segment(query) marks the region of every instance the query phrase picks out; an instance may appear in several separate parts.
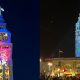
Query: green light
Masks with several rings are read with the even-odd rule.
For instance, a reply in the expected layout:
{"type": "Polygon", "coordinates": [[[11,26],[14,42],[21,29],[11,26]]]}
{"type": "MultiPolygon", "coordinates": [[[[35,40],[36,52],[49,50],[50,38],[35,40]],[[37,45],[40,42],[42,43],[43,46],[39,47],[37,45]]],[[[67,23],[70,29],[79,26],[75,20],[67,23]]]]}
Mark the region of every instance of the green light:
{"type": "Polygon", "coordinates": [[[77,51],[80,51],[80,48],[76,48],[77,51]]]}

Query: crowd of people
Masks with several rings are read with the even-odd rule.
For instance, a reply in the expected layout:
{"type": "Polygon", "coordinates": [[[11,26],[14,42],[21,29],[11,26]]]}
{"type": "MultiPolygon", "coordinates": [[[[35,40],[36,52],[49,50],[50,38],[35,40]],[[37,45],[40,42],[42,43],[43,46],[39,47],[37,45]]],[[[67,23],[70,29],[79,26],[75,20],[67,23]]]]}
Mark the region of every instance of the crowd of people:
{"type": "Polygon", "coordinates": [[[60,75],[60,77],[56,76],[52,76],[44,74],[41,73],[40,76],[40,80],[80,80],[80,77],[74,76],[65,76],[61,77],[60,75]]]}

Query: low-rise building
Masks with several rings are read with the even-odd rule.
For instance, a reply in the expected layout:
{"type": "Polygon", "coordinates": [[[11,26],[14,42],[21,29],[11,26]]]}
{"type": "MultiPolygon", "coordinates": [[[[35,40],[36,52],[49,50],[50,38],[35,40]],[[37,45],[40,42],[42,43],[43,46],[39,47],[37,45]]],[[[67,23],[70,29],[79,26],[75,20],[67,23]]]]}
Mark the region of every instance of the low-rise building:
{"type": "Polygon", "coordinates": [[[40,63],[40,71],[41,73],[44,72],[48,73],[55,76],[56,75],[60,76],[65,75],[71,76],[80,75],[80,58],[54,58],[50,59],[45,59],[43,62],[43,59],[40,63]]]}

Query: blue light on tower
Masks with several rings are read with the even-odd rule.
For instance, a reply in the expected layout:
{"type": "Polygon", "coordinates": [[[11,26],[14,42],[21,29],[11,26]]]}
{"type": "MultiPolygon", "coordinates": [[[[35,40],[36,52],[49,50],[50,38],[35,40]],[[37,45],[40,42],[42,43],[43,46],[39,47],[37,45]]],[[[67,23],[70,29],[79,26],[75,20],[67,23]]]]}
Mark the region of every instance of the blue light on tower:
{"type": "Polygon", "coordinates": [[[13,80],[13,76],[12,67],[12,47],[11,38],[11,34],[6,28],[6,22],[5,24],[4,19],[1,13],[1,11],[4,11],[4,9],[0,7],[0,80],[13,80]]]}
{"type": "Polygon", "coordinates": [[[78,19],[78,20],[76,24],[75,33],[75,57],[80,57],[80,13],[78,19]]]}

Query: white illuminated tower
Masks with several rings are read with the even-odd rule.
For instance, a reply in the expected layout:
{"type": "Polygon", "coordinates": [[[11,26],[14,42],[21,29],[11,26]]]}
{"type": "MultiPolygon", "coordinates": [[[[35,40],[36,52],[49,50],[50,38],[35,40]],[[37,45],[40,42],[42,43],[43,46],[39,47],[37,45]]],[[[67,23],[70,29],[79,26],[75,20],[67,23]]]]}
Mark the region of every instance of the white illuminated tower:
{"type": "Polygon", "coordinates": [[[76,24],[75,35],[75,57],[80,57],[80,13],[78,19],[78,20],[76,24]]]}
{"type": "Polygon", "coordinates": [[[12,67],[12,47],[11,38],[11,34],[6,28],[6,23],[5,23],[2,15],[1,12],[5,10],[4,9],[0,7],[0,80],[13,80],[13,76],[12,67]]]}

